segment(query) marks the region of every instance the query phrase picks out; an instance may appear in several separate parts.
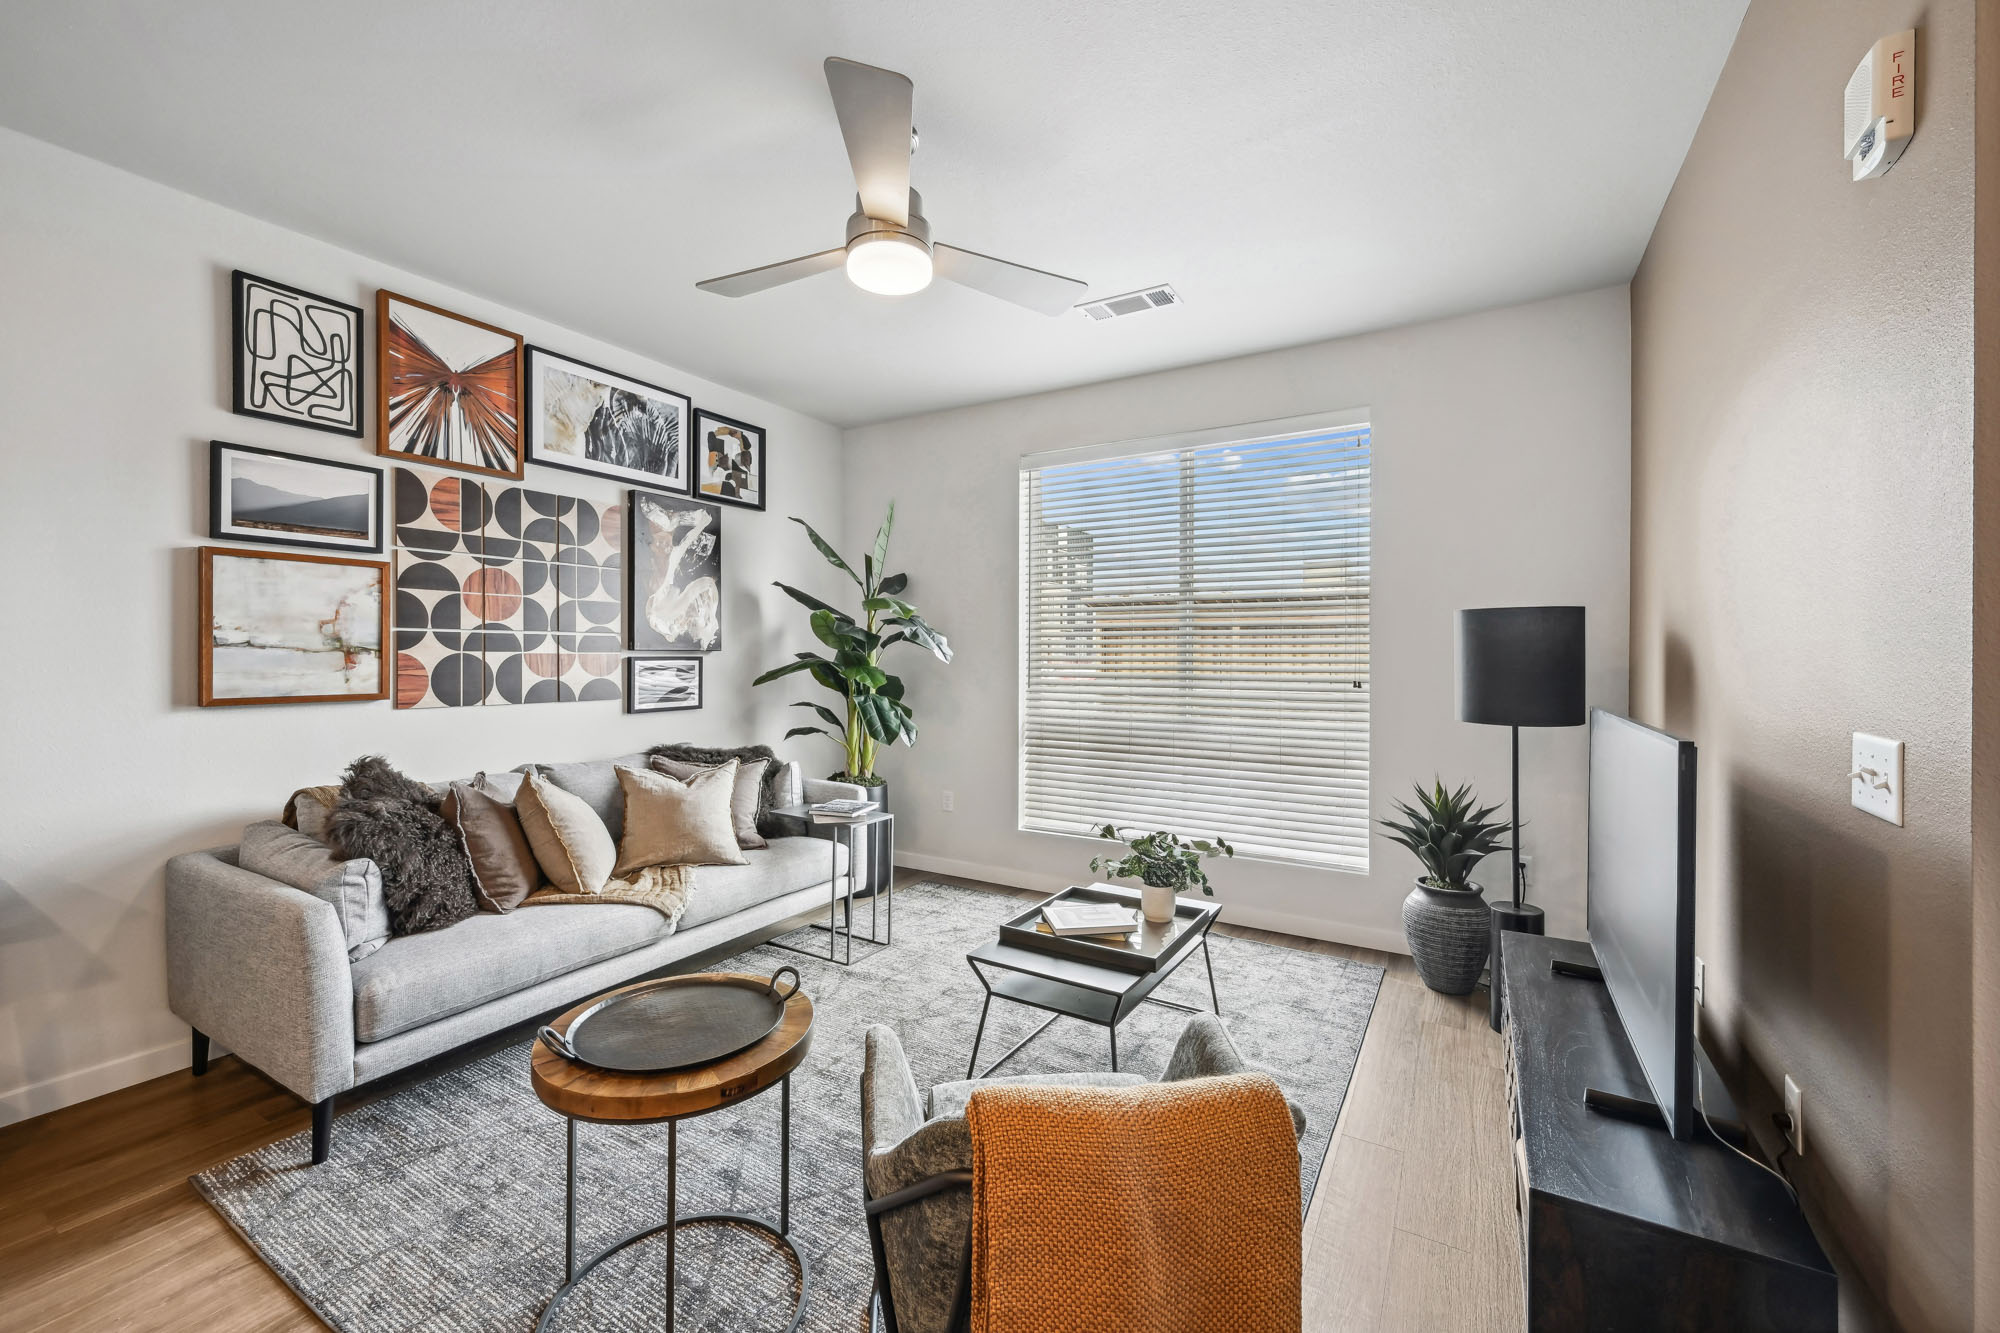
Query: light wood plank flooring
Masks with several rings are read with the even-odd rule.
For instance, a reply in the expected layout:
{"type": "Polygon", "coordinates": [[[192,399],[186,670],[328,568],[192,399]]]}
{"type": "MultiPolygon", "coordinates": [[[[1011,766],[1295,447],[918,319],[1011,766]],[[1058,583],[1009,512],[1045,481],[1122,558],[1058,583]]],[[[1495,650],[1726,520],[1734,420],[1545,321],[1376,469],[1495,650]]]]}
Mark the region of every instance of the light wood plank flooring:
{"type": "MultiPolygon", "coordinates": [[[[1502,1042],[1485,1024],[1482,993],[1457,1001],[1426,990],[1405,957],[1225,925],[1224,933],[1381,964],[1387,972],[1351,1088],[1306,1218],[1304,1324],[1310,1333],[1451,1328],[1457,1333],[1518,1329],[1521,1301],[1504,1108],[1502,1042]]],[[[184,1330],[188,1333],[254,1333],[322,1326],[186,1184],[190,1173],[305,1128],[308,1114],[298,1100],[232,1058],[223,1058],[203,1080],[176,1073],[0,1131],[0,1330],[184,1330]]],[[[950,877],[900,872],[899,881],[950,877]]]]}

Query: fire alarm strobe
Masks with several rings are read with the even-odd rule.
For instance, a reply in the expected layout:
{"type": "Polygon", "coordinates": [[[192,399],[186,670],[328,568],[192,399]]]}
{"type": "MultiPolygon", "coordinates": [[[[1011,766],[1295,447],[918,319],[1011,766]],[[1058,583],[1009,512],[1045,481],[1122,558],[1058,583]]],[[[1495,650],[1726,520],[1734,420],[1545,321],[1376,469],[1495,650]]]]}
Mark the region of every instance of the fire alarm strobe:
{"type": "Polygon", "coordinates": [[[1914,129],[1915,89],[1914,28],[1879,40],[1856,68],[1846,87],[1844,113],[1844,156],[1851,161],[1854,181],[1884,175],[1905,150],[1914,129]]]}

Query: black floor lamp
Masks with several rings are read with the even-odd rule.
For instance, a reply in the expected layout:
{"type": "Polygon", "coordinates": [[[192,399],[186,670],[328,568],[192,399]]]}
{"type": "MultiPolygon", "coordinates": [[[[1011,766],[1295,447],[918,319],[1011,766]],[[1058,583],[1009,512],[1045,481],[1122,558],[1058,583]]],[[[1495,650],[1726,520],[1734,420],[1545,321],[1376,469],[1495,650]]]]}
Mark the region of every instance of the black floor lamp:
{"type": "Polygon", "coordinates": [[[1511,903],[1492,904],[1490,1022],[1497,1031],[1501,1013],[1501,940],[1503,931],[1544,934],[1543,911],[1523,902],[1523,876],[1520,857],[1519,734],[1520,727],[1567,727],[1585,723],[1584,652],[1585,609],[1577,605],[1469,609],[1458,612],[1458,718],[1464,722],[1509,726],[1512,732],[1512,862],[1511,903]]]}

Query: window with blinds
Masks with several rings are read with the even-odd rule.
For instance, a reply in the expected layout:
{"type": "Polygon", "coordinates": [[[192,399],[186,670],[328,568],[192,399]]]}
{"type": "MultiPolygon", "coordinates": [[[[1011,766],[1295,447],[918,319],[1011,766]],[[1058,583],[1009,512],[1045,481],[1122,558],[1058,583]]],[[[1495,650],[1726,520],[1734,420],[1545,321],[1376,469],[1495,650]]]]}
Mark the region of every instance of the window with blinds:
{"type": "Polygon", "coordinates": [[[1078,835],[1104,823],[1227,838],[1243,855],[1365,872],[1368,852],[1370,573],[1370,429],[1364,423],[1231,438],[1227,432],[1110,456],[1051,455],[1022,460],[1023,641],[1020,828],[1078,835]]]}

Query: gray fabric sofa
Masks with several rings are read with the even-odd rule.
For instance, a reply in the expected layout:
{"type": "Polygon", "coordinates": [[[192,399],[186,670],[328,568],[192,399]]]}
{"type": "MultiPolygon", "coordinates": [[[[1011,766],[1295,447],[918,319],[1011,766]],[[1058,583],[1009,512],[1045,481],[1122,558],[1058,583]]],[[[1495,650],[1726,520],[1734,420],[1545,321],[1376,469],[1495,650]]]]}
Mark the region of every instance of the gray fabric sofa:
{"type": "MultiPolygon", "coordinates": [[[[898,1038],[890,1028],[875,1024],[866,1033],[861,1092],[864,1203],[876,1268],[877,1296],[888,1333],[959,1333],[968,1323],[972,1201],[972,1143],[964,1112],[973,1092],[984,1085],[1023,1084],[1123,1087],[1147,1082],[1137,1074],[1103,1071],[1015,1076],[947,1082],[920,1094],[898,1038]]],[[[1197,1013],[1182,1031],[1162,1077],[1163,1082],[1240,1073],[1249,1069],[1218,1017],[1197,1013]]],[[[1302,1134],[1306,1118],[1297,1103],[1289,1103],[1295,1131],[1302,1134]]]]}
{"type": "MultiPolygon", "coordinates": [[[[334,1099],[342,1093],[500,1030],[532,1020],[710,949],[765,932],[804,912],[827,909],[831,870],[845,865],[845,850],[803,833],[770,838],[768,848],[744,850],[748,865],[695,867],[686,909],[677,924],[646,906],[611,903],[523,907],[502,915],[482,914],[437,931],[397,937],[353,963],[335,907],[322,898],[241,868],[233,845],[176,856],[166,866],[166,936],[170,1008],[194,1029],[194,1073],[204,1073],[211,1039],[313,1105],[313,1162],[323,1161],[330,1149],[334,1099]]],[[[541,765],[543,773],[592,804],[616,837],[624,817],[614,765],[645,766],[643,753],[581,764],[541,765]]],[[[802,785],[808,801],[864,797],[859,787],[808,780],[802,785]]]]}

